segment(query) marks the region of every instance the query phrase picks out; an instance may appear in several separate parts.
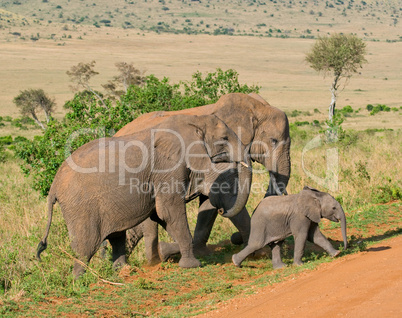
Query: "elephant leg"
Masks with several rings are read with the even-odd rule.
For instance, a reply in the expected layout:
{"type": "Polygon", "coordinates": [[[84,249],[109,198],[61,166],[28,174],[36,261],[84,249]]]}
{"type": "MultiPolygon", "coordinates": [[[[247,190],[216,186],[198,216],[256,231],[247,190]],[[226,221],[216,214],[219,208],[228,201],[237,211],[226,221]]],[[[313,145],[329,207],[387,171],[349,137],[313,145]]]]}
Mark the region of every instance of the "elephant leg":
{"type": "Polygon", "coordinates": [[[245,258],[249,255],[260,249],[265,246],[264,242],[260,241],[258,242],[254,242],[250,241],[248,245],[242,250],[238,253],[233,255],[232,258],[233,263],[238,267],[240,267],[245,258]]]}
{"type": "Polygon", "coordinates": [[[179,266],[183,268],[191,268],[198,267],[202,264],[194,257],[192,239],[187,219],[185,202],[180,195],[165,194],[161,194],[156,196],[156,210],[159,217],[166,222],[166,229],[179,245],[181,256],[179,263],[179,266]]]}
{"type": "Polygon", "coordinates": [[[274,242],[270,244],[270,246],[272,253],[272,264],[274,269],[278,269],[281,268],[286,267],[286,264],[282,262],[281,253],[281,248],[284,242],[285,241],[281,241],[277,242],[274,242]]]}
{"type": "Polygon", "coordinates": [[[71,241],[71,246],[73,250],[77,255],[79,261],[75,261],[74,265],[73,272],[74,279],[78,279],[81,275],[85,273],[85,265],[81,264],[87,264],[91,259],[96,252],[102,242],[99,233],[94,233],[88,230],[81,227],[75,231],[76,230],[71,230],[71,227],[69,227],[69,233],[71,241]]]}
{"type": "Polygon", "coordinates": [[[212,205],[208,199],[200,205],[195,229],[194,234],[194,242],[193,240],[194,252],[198,255],[207,255],[212,252],[207,248],[206,244],[208,240],[214,223],[218,214],[216,208],[212,205]]]}
{"type": "Polygon", "coordinates": [[[251,226],[252,230],[248,244],[245,248],[238,253],[233,255],[232,258],[233,263],[237,266],[240,267],[245,258],[249,255],[262,248],[269,242],[269,238],[264,236],[266,226],[263,222],[259,222],[258,218],[256,218],[250,222],[252,222],[251,226]]]}
{"type": "Polygon", "coordinates": [[[123,232],[115,233],[109,236],[108,239],[112,247],[112,254],[113,268],[116,269],[125,265],[126,263],[126,233],[124,230],[123,232]]]}
{"type": "Polygon", "coordinates": [[[303,253],[304,255],[305,244],[307,239],[308,233],[308,229],[304,230],[306,231],[300,231],[296,234],[294,234],[295,245],[294,248],[294,264],[297,265],[301,265],[303,264],[302,259],[303,253]]]}
{"type": "Polygon", "coordinates": [[[158,223],[154,221],[150,218],[148,218],[142,223],[143,229],[144,238],[145,246],[145,252],[148,263],[148,265],[155,265],[161,262],[161,259],[158,252],[158,223]]]}
{"type": "Polygon", "coordinates": [[[291,232],[293,235],[295,243],[294,250],[294,264],[297,265],[301,265],[303,264],[302,259],[304,252],[306,241],[308,237],[310,227],[312,222],[309,219],[305,218],[300,219],[296,218],[291,222],[290,223],[290,228],[291,232]]]}
{"type": "Polygon", "coordinates": [[[144,236],[143,229],[143,225],[142,223],[126,231],[126,237],[127,251],[128,255],[130,255],[139,242],[144,236]]]}
{"type": "MultiPolygon", "coordinates": [[[[151,215],[150,219],[156,224],[156,232],[151,238],[146,239],[146,249],[149,250],[152,248],[153,252],[152,253],[152,258],[156,260],[155,253],[157,256],[157,264],[161,261],[165,262],[172,256],[180,253],[180,246],[176,243],[158,242],[158,229],[157,224],[161,225],[169,234],[172,237],[174,236],[170,233],[169,233],[167,227],[166,222],[162,220],[158,217],[157,213],[151,215]],[[150,242],[147,244],[147,240],[150,242]],[[150,244],[153,247],[149,247],[150,244]],[[155,251],[156,248],[156,253],[155,251]]],[[[145,232],[149,233],[152,232],[148,230],[145,232]]],[[[151,258],[148,258],[148,262],[149,260],[151,258]]],[[[148,224],[151,226],[151,223],[148,224]]]]}
{"type": "Polygon", "coordinates": [[[240,245],[242,244],[247,245],[250,234],[250,227],[251,219],[249,214],[246,208],[244,207],[240,212],[239,214],[231,218],[230,219],[230,220],[235,226],[239,231],[239,232],[233,234],[231,238],[231,242],[236,245],[240,245]]]}
{"type": "Polygon", "coordinates": [[[329,241],[321,232],[317,223],[312,223],[309,230],[308,240],[313,243],[321,247],[333,257],[335,257],[339,255],[340,251],[335,249],[329,241]]]}

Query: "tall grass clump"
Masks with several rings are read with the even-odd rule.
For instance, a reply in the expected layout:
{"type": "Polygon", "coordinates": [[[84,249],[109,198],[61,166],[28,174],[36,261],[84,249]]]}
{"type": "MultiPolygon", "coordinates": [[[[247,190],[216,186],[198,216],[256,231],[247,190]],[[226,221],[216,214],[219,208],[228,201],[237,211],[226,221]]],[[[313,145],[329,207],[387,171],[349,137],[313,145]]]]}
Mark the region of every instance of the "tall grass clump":
{"type": "Polygon", "coordinates": [[[365,131],[343,130],[337,142],[326,142],[325,136],[321,134],[319,128],[291,126],[292,147],[291,145],[292,171],[288,189],[292,193],[300,191],[303,185],[309,185],[330,193],[341,202],[346,210],[352,210],[362,205],[388,202],[402,199],[401,191],[402,187],[401,182],[402,178],[401,163],[398,159],[401,152],[402,131],[375,131],[369,130],[365,131]],[[329,163],[327,156],[329,150],[337,153],[338,161],[333,163],[336,176],[338,180],[336,189],[328,189],[321,183],[307,176],[306,170],[322,180],[327,176],[329,163]],[[321,136],[321,145],[306,152],[302,160],[302,154],[308,143],[321,136]],[[305,165],[303,170],[302,161],[305,165]]]}

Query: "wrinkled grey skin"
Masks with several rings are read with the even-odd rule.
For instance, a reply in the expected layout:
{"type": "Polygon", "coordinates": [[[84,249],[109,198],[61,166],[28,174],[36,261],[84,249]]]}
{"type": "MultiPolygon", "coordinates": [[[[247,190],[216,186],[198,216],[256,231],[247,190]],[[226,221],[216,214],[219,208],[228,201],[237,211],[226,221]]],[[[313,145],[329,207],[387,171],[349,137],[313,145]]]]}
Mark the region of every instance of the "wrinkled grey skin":
{"type": "Polygon", "coordinates": [[[337,256],[340,252],[334,248],[328,240],[320,231],[318,224],[323,217],[335,222],[341,222],[341,229],[344,242],[344,247],[347,248],[346,224],[346,220],[344,212],[340,204],[329,194],[307,187],[305,187],[300,193],[286,196],[268,197],[262,200],[256,209],[251,219],[251,229],[250,238],[247,246],[237,254],[233,255],[232,259],[235,266],[240,266],[245,258],[252,253],[270,243],[272,251],[272,261],[274,269],[286,266],[281,259],[280,249],[284,239],[292,234],[295,240],[294,255],[294,265],[301,265],[306,239],[319,246],[329,253],[333,257],[337,256]]]}
{"type": "MultiPolygon", "coordinates": [[[[179,263],[181,267],[197,267],[201,263],[193,256],[192,239],[187,222],[185,200],[190,174],[194,172],[208,171],[214,167],[213,162],[232,162],[239,170],[239,179],[245,180],[251,178],[251,172],[241,164],[247,151],[245,146],[239,142],[237,135],[215,116],[175,116],[156,127],[159,130],[148,130],[127,136],[107,138],[92,141],[79,148],[62,164],[55,177],[48,195],[48,222],[45,235],[38,247],[37,258],[46,247],[51,222],[54,202],[58,201],[69,232],[72,248],[81,262],[88,263],[104,239],[108,239],[112,246],[114,266],[125,263],[125,248],[126,230],[139,224],[156,212],[154,216],[164,222],[169,233],[179,244],[182,257],[179,263]]],[[[222,215],[227,217],[237,215],[247,200],[248,193],[239,201],[235,201],[231,207],[221,206],[218,199],[216,208],[220,210],[222,215]]],[[[76,279],[85,271],[80,262],[75,262],[73,273],[76,279]]]]}
{"type": "MultiPolygon", "coordinates": [[[[231,207],[235,202],[239,200],[239,196],[246,195],[250,192],[251,180],[245,179],[246,183],[241,186],[242,192],[238,191],[238,174],[237,170],[232,168],[234,164],[222,163],[216,164],[218,171],[212,171],[203,175],[192,174],[190,178],[190,185],[186,197],[186,202],[190,201],[201,194],[203,198],[209,196],[209,199],[204,199],[200,204],[200,211],[211,210],[216,210],[216,206],[220,206],[231,207]],[[212,194],[211,186],[221,185],[225,183],[225,193],[212,194]]],[[[127,248],[130,253],[144,236],[145,250],[146,256],[149,265],[154,265],[166,260],[171,256],[180,252],[179,247],[177,243],[171,244],[170,243],[158,242],[158,223],[166,229],[164,222],[153,216],[127,232],[127,248]]],[[[240,213],[230,218],[234,222],[241,223],[244,218],[244,214],[240,213]]],[[[195,255],[203,255],[204,250],[198,249],[194,251],[195,255]]],[[[247,217],[243,223],[249,222],[247,217]]],[[[242,235],[249,235],[248,232],[242,235]]],[[[214,223],[215,217],[212,221],[214,223]]],[[[208,249],[205,254],[209,252],[208,249]]]]}
{"type": "MultiPolygon", "coordinates": [[[[253,93],[248,95],[239,93],[233,93],[222,96],[217,103],[180,111],[170,112],[155,112],[142,115],[121,129],[116,135],[125,135],[155,124],[164,120],[170,116],[178,114],[214,114],[228,125],[239,137],[245,145],[251,144],[250,154],[251,160],[260,163],[270,172],[270,183],[266,195],[279,195],[285,192],[290,176],[290,141],[288,120],[284,112],[270,105],[260,96],[253,93]]],[[[204,192],[200,197],[200,206],[194,236],[194,252],[199,255],[208,254],[209,250],[206,245],[216,218],[219,211],[208,203],[209,198],[204,192]]],[[[128,251],[131,252],[141,238],[145,236],[146,255],[150,264],[160,262],[157,252],[158,248],[157,224],[152,225],[150,220],[147,220],[148,224],[127,232],[129,247],[128,251]]],[[[239,231],[235,244],[247,244],[250,231],[250,216],[245,206],[237,216],[230,219],[239,231]]],[[[163,260],[180,251],[178,245],[174,244],[161,244],[159,249],[163,260]]],[[[221,200],[233,199],[221,195],[221,200]]]]}

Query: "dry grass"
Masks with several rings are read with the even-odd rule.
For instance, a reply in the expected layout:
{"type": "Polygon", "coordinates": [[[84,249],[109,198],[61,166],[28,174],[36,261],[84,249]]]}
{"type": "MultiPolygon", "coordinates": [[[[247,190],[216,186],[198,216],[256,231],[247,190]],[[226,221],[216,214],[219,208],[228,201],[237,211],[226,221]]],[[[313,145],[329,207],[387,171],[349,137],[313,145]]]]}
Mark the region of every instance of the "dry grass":
{"type": "MultiPolygon", "coordinates": [[[[191,80],[191,76],[195,71],[210,72],[219,67],[223,69],[233,68],[238,71],[242,83],[261,85],[261,95],[273,105],[285,110],[312,110],[316,107],[325,115],[330,99],[329,89],[331,78],[324,79],[307,66],[303,59],[315,40],[301,39],[286,39],[197,35],[175,35],[147,33],[140,36],[137,31],[113,29],[80,27],[86,29],[87,35],[84,40],[77,39],[80,31],[71,31],[73,38],[66,40],[64,47],[52,40],[40,40],[34,43],[17,41],[1,42],[2,52],[0,56],[0,116],[8,115],[19,116],[12,100],[21,90],[29,88],[42,88],[52,96],[56,97],[58,105],[55,117],[61,117],[64,111],[62,107],[65,101],[74,95],[69,89],[70,82],[65,72],[73,65],[93,60],[97,62],[96,69],[100,74],[94,78],[92,83],[94,88],[101,90],[100,84],[105,83],[116,74],[115,63],[121,61],[133,62],[135,66],[159,77],[168,76],[173,83],[182,80],[191,80]]],[[[345,106],[349,104],[356,108],[364,107],[369,103],[373,104],[380,103],[393,107],[402,106],[402,79],[399,75],[402,58],[400,54],[402,43],[368,42],[368,62],[360,73],[353,77],[340,95],[338,106],[345,106]]],[[[401,127],[400,122],[393,119],[391,113],[383,119],[389,123],[377,123],[380,127],[390,125],[395,128],[401,127]]],[[[362,123],[365,128],[373,123],[363,121],[355,122],[362,123]]],[[[61,26],[51,26],[60,32],[61,26]]]]}
{"type": "Polygon", "coordinates": [[[4,9],[20,14],[19,18],[15,16],[8,25],[16,26],[21,25],[22,17],[26,17],[29,23],[35,25],[51,26],[55,23],[66,24],[73,24],[77,26],[97,24],[101,27],[113,27],[142,29],[167,30],[181,32],[185,29],[189,32],[213,33],[217,30],[237,35],[268,36],[285,36],[289,37],[310,36],[315,36],[329,32],[356,32],[359,36],[371,39],[398,39],[399,8],[401,4],[397,1],[387,1],[381,2],[373,0],[359,1],[290,1],[286,0],[264,1],[232,0],[208,1],[173,0],[168,1],[162,0],[134,1],[118,0],[111,1],[105,0],[97,0],[96,4],[85,1],[58,0],[58,2],[37,0],[7,2],[1,5],[4,9]]]}
{"type": "MultiPolygon", "coordinates": [[[[135,66],[159,77],[167,76],[174,82],[189,80],[194,71],[211,72],[217,68],[237,70],[243,83],[260,85],[262,96],[273,105],[287,111],[296,110],[309,111],[314,115],[290,118],[291,122],[316,119],[323,122],[327,117],[327,106],[330,100],[330,78],[324,79],[306,65],[303,58],[315,40],[298,38],[282,39],[274,38],[160,34],[141,32],[133,29],[97,28],[82,25],[66,27],[57,23],[46,23],[0,30],[0,116],[20,116],[11,100],[22,90],[29,88],[42,88],[57,99],[58,106],[56,117],[60,118],[64,115],[63,102],[73,97],[66,72],[72,65],[93,60],[97,62],[96,69],[101,73],[92,81],[94,89],[98,89],[116,74],[114,63],[123,61],[133,62],[135,66]],[[41,33],[40,41],[22,40],[9,33],[19,31],[26,35],[41,33]],[[315,107],[322,113],[313,114],[315,107]],[[50,39],[51,34],[56,34],[55,39],[50,39]]],[[[398,36],[397,30],[386,23],[367,24],[367,30],[363,30],[364,22],[368,19],[358,18],[355,23],[335,23],[331,28],[328,21],[322,21],[321,32],[352,32],[361,35],[365,32],[373,32],[382,42],[368,42],[368,63],[359,74],[355,75],[341,93],[338,103],[340,107],[351,105],[355,109],[362,108],[357,116],[348,118],[342,126],[346,129],[389,128],[402,129],[401,111],[377,114],[371,117],[365,109],[365,105],[379,103],[398,108],[402,105],[402,79],[400,75],[402,42],[386,43],[387,36],[398,36]]],[[[401,186],[402,170],[400,158],[402,151],[402,140],[400,131],[373,134],[351,133],[347,140],[334,145],[324,145],[306,154],[305,161],[306,169],[322,178],[326,173],[326,149],[337,148],[339,155],[339,190],[330,193],[342,200],[347,213],[371,201],[373,194],[379,193],[378,186],[401,186]]],[[[27,288],[24,284],[24,277],[38,267],[34,257],[36,246],[46,224],[46,203],[29,186],[29,179],[22,177],[17,161],[12,160],[0,164],[0,254],[3,263],[0,269],[0,283],[12,288],[10,295],[18,295],[27,288]],[[13,280],[12,285],[8,286],[7,280],[13,280]]],[[[292,132],[292,174],[288,189],[289,193],[298,192],[305,184],[325,190],[307,177],[301,166],[301,156],[304,146],[319,133],[318,129],[304,127],[292,132]]],[[[58,260],[57,246],[67,247],[68,241],[60,212],[57,208],[50,238],[54,247],[49,247],[47,255],[58,260]],[[59,237],[59,232],[64,233],[64,237],[59,237]]],[[[254,175],[255,190],[249,200],[247,207],[251,212],[263,197],[266,186],[267,175],[254,175]]],[[[218,218],[211,237],[211,243],[218,243],[227,238],[234,229],[227,219],[218,218]]],[[[21,135],[28,137],[39,134],[39,130],[20,130],[8,124],[0,129],[0,135],[21,135]]],[[[190,228],[194,230],[196,219],[196,202],[192,202],[188,209],[190,228]]],[[[58,268],[62,268],[67,278],[71,261],[66,257],[58,268]]],[[[139,263],[145,259],[141,249],[136,250],[134,257],[139,263]]],[[[294,25],[287,19],[277,19],[289,28],[294,25]]],[[[11,18],[19,21],[21,17],[12,14],[11,18]]],[[[303,28],[317,28],[307,23],[303,28]]],[[[60,0],[62,7],[68,2],[60,0]]],[[[249,21],[254,14],[247,14],[249,21]]],[[[103,261],[94,261],[104,265],[103,261]]]]}

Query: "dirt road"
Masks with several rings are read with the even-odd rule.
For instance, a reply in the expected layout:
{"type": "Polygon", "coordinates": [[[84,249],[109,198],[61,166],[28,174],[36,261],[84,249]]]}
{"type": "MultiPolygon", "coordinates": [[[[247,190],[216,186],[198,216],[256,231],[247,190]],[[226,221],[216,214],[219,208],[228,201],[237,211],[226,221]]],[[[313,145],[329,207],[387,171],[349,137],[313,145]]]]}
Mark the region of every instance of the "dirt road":
{"type": "Polygon", "coordinates": [[[370,247],[367,251],[338,259],[334,262],[321,265],[318,269],[304,273],[296,278],[262,289],[256,294],[242,298],[237,298],[221,304],[217,310],[197,317],[217,317],[221,318],[228,317],[233,318],[238,317],[245,318],[250,317],[254,318],[261,317],[338,317],[402,317],[402,235],[370,247]]]}

